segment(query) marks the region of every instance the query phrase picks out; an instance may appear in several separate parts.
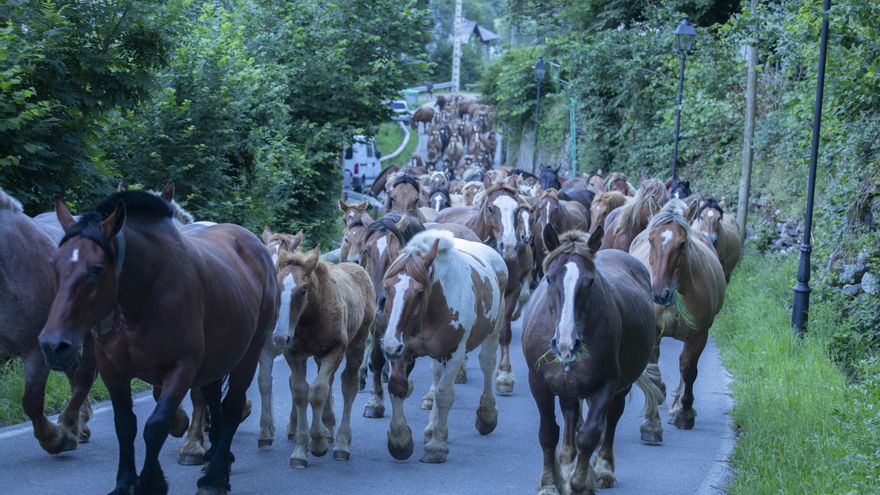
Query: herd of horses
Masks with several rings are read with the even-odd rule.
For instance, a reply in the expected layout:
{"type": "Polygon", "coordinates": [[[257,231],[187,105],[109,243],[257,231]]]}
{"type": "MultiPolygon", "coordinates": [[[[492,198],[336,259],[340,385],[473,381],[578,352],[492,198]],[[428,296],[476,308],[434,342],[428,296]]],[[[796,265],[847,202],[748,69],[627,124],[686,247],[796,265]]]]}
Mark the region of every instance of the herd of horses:
{"type": "Polygon", "coordinates": [[[386,208],[372,213],[366,204],[340,203],[344,231],[337,263],[303,245],[303,234],[263,232],[262,239],[237,225],[196,221],[174,202],[174,185],[169,182],[161,192],[119,191],[78,217],[59,198],[53,211],[30,218],[16,200],[0,189],[0,289],[14,297],[0,300],[0,350],[24,358],[26,386],[22,403],[41,447],[51,454],[73,449],[89,439],[87,394],[98,371],[111,395],[120,459],[113,493],[168,493],[158,454],[168,435],[187,436],[178,454],[181,464],[207,464],[197,491],[206,495],[230,490],[231,442],[240,422],[252,411],[245,394],[256,373],[261,397],[259,447],[271,446],[276,434],[272,409],[272,361],[280,354],[288,361],[293,405],[287,426],[292,468],[306,468],[311,456],[324,456],[332,447],[334,459],[348,460],[352,453],[351,408],[360,387],[371,394],[361,413],[368,418],[384,418],[386,387],[391,405],[387,447],[394,459],[408,459],[415,448],[403,401],[414,391],[409,376],[418,357],[431,357],[432,385],[420,402],[430,413],[420,460],[442,464],[449,454],[447,417],[455,399],[455,384],[467,381],[466,354],[477,349],[483,384],[474,426],[484,436],[496,428],[499,412],[496,396],[511,394],[517,381],[510,359],[511,324],[522,316],[522,342],[530,389],[540,414],[539,439],[544,455],[539,493],[585,493],[615,484],[613,441],[628,393],[635,384],[646,396],[641,438],[646,444],[663,442],[659,406],[667,395],[658,367],[660,338],[667,336],[683,341],[679,384],[673,394],[668,421],[680,430],[693,428],[696,416],[693,391],[698,362],[741,250],[738,227],[717,199],[690,191],[689,184],[646,179],[636,188],[620,173],[563,179],[558,168],[542,167],[538,177],[510,167],[493,168],[477,163],[434,171],[414,165],[389,173],[379,194],[386,208]],[[142,428],[147,457],[138,472],[133,449],[138,426],[132,410],[131,380],[136,377],[152,385],[156,406],[142,428]],[[45,418],[43,400],[49,369],[65,371],[73,394],[56,425],[45,418]],[[342,361],[342,415],[337,422],[331,388],[342,361]],[[318,362],[318,375],[308,384],[305,365],[310,358],[318,362]],[[561,449],[554,407],[557,399],[564,418],[561,449]],[[194,405],[191,420],[180,406],[188,392],[194,405]],[[439,193],[456,201],[432,202],[439,193]]]}

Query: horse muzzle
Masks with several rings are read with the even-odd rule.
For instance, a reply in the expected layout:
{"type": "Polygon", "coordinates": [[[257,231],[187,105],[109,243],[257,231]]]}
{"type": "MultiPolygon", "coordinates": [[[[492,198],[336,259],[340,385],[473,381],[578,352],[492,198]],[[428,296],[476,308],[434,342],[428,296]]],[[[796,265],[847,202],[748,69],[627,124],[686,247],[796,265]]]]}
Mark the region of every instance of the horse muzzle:
{"type": "Polygon", "coordinates": [[[44,331],[38,339],[39,344],[44,356],[46,364],[53,370],[66,370],[76,366],[79,355],[80,342],[76,339],[65,338],[64,334],[73,332],[53,332],[49,335],[44,336],[44,331]]]}
{"type": "Polygon", "coordinates": [[[670,306],[676,289],[673,287],[668,287],[661,290],[656,290],[652,291],[652,298],[655,304],[666,307],[670,306]]]}
{"type": "Polygon", "coordinates": [[[716,245],[718,238],[718,234],[714,232],[711,233],[707,235],[707,236],[713,246],[716,245]]]}
{"type": "Polygon", "coordinates": [[[556,337],[551,340],[551,345],[550,347],[551,351],[558,359],[558,360],[564,364],[569,364],[574,363],[577,359],[577,354],[576,350],[580,348],[582,341],[580,338],[575,338],[573,344],[570,348],[567,346],[560,346],[556,337]]]}

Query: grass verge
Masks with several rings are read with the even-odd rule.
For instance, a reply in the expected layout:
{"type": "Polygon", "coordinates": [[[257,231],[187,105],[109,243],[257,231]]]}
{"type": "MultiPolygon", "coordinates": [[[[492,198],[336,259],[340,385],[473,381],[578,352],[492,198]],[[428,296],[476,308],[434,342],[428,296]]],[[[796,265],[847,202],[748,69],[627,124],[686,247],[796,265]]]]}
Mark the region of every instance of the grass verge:
{"type": "MultiPolygon", "coordinates": [[[[29,421],[22,408],[21,401],[24,391],[24,367],[21,359],[14,358],[0,365],[0,426],[4,426],[29,421]]],[[[54,371],[50,373],[47,383],[45,398],[45,410],[47,415],[58,413],[64,408],[71,394],[69,384],[66,377],[63,373],[54,371]]],[[[93,402],[109,399],[109,395],[103,382],[98,378],[90,391],[89,399],[93,402]]],[[[138,392],[149,389],[149,385],[139,380],[134,380],[132,384],[133,391],[138,392]]]]}
{"type": "MultiPolygon", "coordinates": [[[[382,156],[386,156],[394,152],[403,140],[404,134],[397,122],[386,122],[379,125],[375,138],[377,147],[382,154],[382,156]]],[[[399,166],[407,163],[416,149],[418,142],[418,137],[416,133],[411,131],[409,140],[402,153],[393,159],[382,162],[383,167],[387,167],[391,165],[395,165],[399,166]]]]}
{"type": "Polygon", "coordinates": [[[802,340],[793,336],[789,321],[796,256],[762,256],[751,250],[734,275],[726,296],[725,309],[716,321],[712,332],[722,352],[722,360],[733,376],[732,390],[736,403],[731,413],[740,434],[731,461],[736,473],[728,493],[749,494],[839,493],[844,494],[880,493],[880,359],[862,361],[859,383],[849,383],[844,373],[829,357],[828,345],[840,319],[833,307],[813,298],[808,335],[802,340]]]}

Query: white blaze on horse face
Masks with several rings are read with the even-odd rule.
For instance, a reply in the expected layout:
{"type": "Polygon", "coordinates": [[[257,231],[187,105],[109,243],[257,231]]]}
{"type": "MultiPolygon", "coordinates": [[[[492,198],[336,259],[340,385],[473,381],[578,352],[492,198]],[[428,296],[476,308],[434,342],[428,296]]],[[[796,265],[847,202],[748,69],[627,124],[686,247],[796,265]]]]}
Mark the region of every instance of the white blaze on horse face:
{"type": "Polygon", "coordinates": [[[563,359],[567,359],[574,351],[575,317],[575,292],[577,281],[580,275],[578,266],[573,262],[569,262],[565,264],[565,274],[563,280],[563,303],[560,316],[559,325],[559,337],[557,346],[563,359]]]}
{"type": "Polygon", "coordinates": [[[666,246],[673,236],[673,232],[671,230],[667,229],[668,230],[665,230],[661,233],[662,243],[663,246],[666,246]]]}
{"type": "Polygon", "coordinates": [[[440,199],[442,198],[438,195],[434,197],[435,204],[434,209],[439,212],[442,199],[440,199]]]}
{"type": "Polygon", "coordinates": [[[75,248],[72,253],[70,260],[71,263],[76,263],[79,259],[79,249],[75,248]]]}
{"type": "Polygon", "coordinates": [[[385,236],[378,238],[377,243],[376,243],[379,255],[380,259],[384,254],[386,250],[388,245],[388,241],[386,236],[385,236]]]}
{"type": "Polygon", "coordinates": [[[292,273],[288,273],[282,280],[280,308],[277,322],[273,336],[277,344],[281,340],[286,340],[292,333],[289,328],[291,305],[291,301],[292,293],[296,286],[296,282],[292,273]]]}
{"type": "Polygon", "coordinates": [[[545,214],[547,223],[548,222],[550,221],[550,208],[551,206],[549,201],[547,201],[546,203],[546,207],[545,214]]]}
{"type": "Polygon", "coordinates": [[[394,297],[392,303],[392,308],[382,343],[383,349],[386,353],[392,354],[397,352],[402,344],[401,340],[397,339],[397,329],[399,325],[404,306],[404,296],[407,290],[409,290],[411,283],[411,276],[404,274],[400,274],[397,281],[394,286],[394,297]]]}
{"type": "Polygon", "coordinates": [[[520,212],[521,219],[523,223],[523,228],[524,234],[527,238],[531,238],[531,233],[530,216],[529,212],[524,209],[520,212]]]}
{"type": "Polygon", "coordinates": [[[493,204],[500,210],[502,226],[502,242],[511,248],[516,247],[515,228],[515,213],[519,203],[513,198],[506,195],[501,195],[494,200],[493,204]]]}

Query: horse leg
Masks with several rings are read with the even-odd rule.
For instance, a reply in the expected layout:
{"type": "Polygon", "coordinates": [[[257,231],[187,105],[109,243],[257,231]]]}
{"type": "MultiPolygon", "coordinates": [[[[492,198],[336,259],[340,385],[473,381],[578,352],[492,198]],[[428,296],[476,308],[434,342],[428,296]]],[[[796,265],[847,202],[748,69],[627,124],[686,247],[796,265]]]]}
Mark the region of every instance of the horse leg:
{"type": "Polygon", "coordinates": [[[258,438],[258,448],[266,448],[272,445],[275,435],[275,427],[272,406],[272,371],[275,353],[270,349],[271,343],[267,338],[260,355],[258,369],[258,384],[261,401],[260,424],[260,430],[258,438]]]}
{"type": "Polygon", "coordinates": [[[559,396],[559,401],[564,420],[564,426],[562,438],[562,444],[559,454],[559,464],[563,467],[569,467],[575,460],[577,452],[576,449],[576,436],[578,428],[581,422],[581,408],[580,399],[572,397],[563,397],[559,396]]]}
{"type": "MultiPolygon", "coordinates": [[[[427,393],[421,398],[420,409],[431,411],[434,404],[437,385],[443,370],[443,366],[435,360],[432,363],[431,373],[432,379],[432,384],[427,393]]],[[[427,438],[424,442],[427,443],[427,438]]]]}
{"type": "Polygon", "coordinates": [[[482,435],[486,435],[492,432],[497,427],[498,411],[495,398],[492,387],[492,380],[497,358],[497,331],[489,335],[481,345],[479,356],[479,361],[484,381],[483,391],[480,398],[480,404],[477,408],[475,426],[478,432],[482,435]]]}
{"type": "MultiPolygon", "coordinates": [[[[215,447],[218,443],[221,432],[221,424],[220,417],[222,413],[222,381],[219,380],[198,388],[199,392],[200,407],[204,410],[204,418],[211,418],[208,427],[208,432],[210,447],[205,452],[203,458],[203,463],[210,463],[215,451],[215,447]]],[[[194,407],[196,402],[196,395],[192,394],[194,407]]],[[[202,435],[202,442],[204,442],[204,435],[202,435]]]]}
{"type": "Polygon", "coordinates": [[[467,363],[468,357],[465,353],[464,359],[461,366],[458,371],[455,380],[455,384],[466,384],[468,380],[467,377],[467,363]]]}
{"type": "Polygon", "coordinates": [[[514,290],[509,294],[505,294],[505,308],[499,333],[500,359],[497,375],[495,382],[495,388],[498,395],[511,395],[515,382],[515,377],[511,368],[509,347],[512,337],[511,320],[519,294],[519,290],[514,290]]]}
{"type": "Polygon", "coordinates": [[[636,385],[641,389],[645,396],[645,405],[643,411],[643,415],[645,419],[640,426],[640,436],[642,442],[651,445],[657,445],[662,443],[662,438],[663,428],[660,418],[658,405],[663,402],[663,396],[661,391],[657,384],[659,380],[659,368],[655,365],[649,364],[637,380],[636,385]]]}
{"type": "Polygon", "coordinates": [[[669,411],[670,420],[676,428],[686,430],[693,429],[696,413],[693,407],[694,398],[693,393],[693,387],[698,372],[697,367],[699,358],[707,343],[708,331],[702,331],[688,338],[685,342],[684,348],[680,356],[680,367],[683,386],[680,393],[680,399],[676,402],[677,409],[669,411]]]}
{"type": "Polygon", "coordinates": [[[405,399],[409,394],[411,388],[408,381],[408,375],[411,369],[411,358],[404,356],[391,363],[391,372],[389,378],[389,392],[392,409],[392,415],[387,436],[387,445],[389,452],[395,459],[402,460],[408,459],[412,455],[414,448],[411,430],[407,424],[403,408],[405,399]]]}
{"type": "Polygon", "coordinates": [[[97,376],[94,348],[94,341],[90,333],[87,333],[83,343],[82,356],[76,368],[70,368],[65,371],[71,388],[71,397],[66,407],[59,417],[58,422],[67,430],[75,435],[80,443],[87,443],[90,438],[90,430],[87,423],[91,418],[92,414],[91,406],[88,401],[88,394],[97,376]]]}
{"type": "Polygon", "coordinates": [[[368,332],[368,334],[363,355],[361,360],[361,364],[358,370],[358,392],[366,390],[366,383],[369,365],[369,355],[372,351],[372,345],[373,337],[372,332],[368,332]]]}
{"type": "Polygon", "coordinates": [[[168,486],[163,474],[158,457],[159,453],[167,438],[170,430],[171,422],[180,404],[188,391],[197,371],[195,366],[179,365],[161,380],[163,384],[159,398],[152,413],[145,423],[143,431],[143,436],[146,448],[144,464],[134,488],[135,494],[165,494],[168,490],[168,486]]]}
{"type": "MultiPolygon", "coordinates": [[[[182,436],[186,433],[189,426],[189,418],[181,406],[178,407],[172,420],[169,432],[170,435],[178,438],[182,436]]],[[[162,388],[161,385],[154,385],[152,391],[154,400],[158,402],[160,397],[162,388]]]]}
{"type": "Polygon", "coordinates": [[[659,367],[660,343],[662,335],[659,329],[658,329],[656,341],[655,345],[646,368],[650,370],[650,374],[655,384],[658,388],[660,392],[658,406],[664,403],[666,399],[666,386],[662,379],[659,367]]]}
{"type": "Polygon", "coordinates": [[[537,491],[539,495],[558,495],[562,480],[559,464],[556,455],[556,448],[558,444],[560,430],[555,418],[554,396],[540,379],[536,372],[529,369],[529,383],[532,394],[537,406],[540,417],[540,423],[538,435],[543,454],[543,467],[539,482],[537,491]]]}
{"type": "Polygon", "coordinates": [[[431,432],[430,440],[425,444],[423,456],[420,460],[425,463],[444,463],[448,454],[448,414],[455,397],[454,386],[454,380],[458,369],[461,365],[465,351],[465,343],[463,340],[450,359],[444,364],[435,391],[435,399],[426,433],[430,428],[431,432]]]}
{"type": "Polygon", "coordinates": [[[115,488],[110,495],[129,495],[137,479],[134,452],[134,441],[137,431],[137,419],[133,412],[133,404],[131,396],[131,386],[129,378],[120,376],[105,359],[97,356],[97,366],[101,377],[109,392],[114,414],[114,422],[118,445],[118,465],[115,488]]]}
{"type": "Polygon", "coordinates": [[[178,453],[178,463],[182,465],[201,465],[205,463],[205,439],[204,434],[207,426],[208,414],[206,401],[201,387],[195,387],[190,390],[190,398],[192,405],[192,419],[186,432],[184,442],[181,446],[178,453]]]}
{"type": "Polygon", "coordinates": [[[359,385],[358,376],[364,356],[365,346],[365,337],[369,332],[369,328],[362,328],[360,333],[346,350],[346,365],[341,376],[341,383],[343,399],[343,412],[339,427],[336,432],[336,439],[333,454],[333,458],[337,460],[350,460],[351,436],[352,436],[350,423],[351,417],[351,410],[359,385]]]}
{"type": "Polygon", "coordinates": [[[25,388],[22,400],[22,405],[26,414],[31,420],[33,426],[35,438],[39,441],[41,447],[50,454],[54,454],[75,449],[77,445],[77,439],[75,435],[67,430],[62,426],[52,423],[44,416],[44,402],[46,383],[50,370],[46,364],[45,359],[39,347],[35,347],[24,354],[25,388]]]}
{"type": "Polygon", "coordinates": [[[596,477],[590,462],[592,455],[600,441],[606,426],[606,416],[614,395],[617,383],[613,381],[608,381],[595,392],[589,399],[589,409],[586,420],[577,432],[577,438],[578,454],[575,469],[569,481],[572,494],[595,494],[596,477]]]}
{"type": "Polygon", "coordinates": [[[309,387],[306,377],[307,356],[293,355],[286,350],[284,354],[290,366],[291,370],[290,384],[296,411],[296,427],[294,435],[295,445],[289,461],[292,468],[305,468],[307,464],[307,452],[309,445],[307,405],[309,397],[309,387]]]}
{"type": "Polygon", "coordinates": [[[610,488],[616,484],[616,479],[614,473],[615,467],[613,447],[617,424],[623,413],[626,401],[626,397],[631,387],[627,387],[627,389],[617,393],[611,401],[607,414],[607,421],[601,447],[593,463],[596,476],[597,483],[600,488],[610,488]]]}
{"type": "Polygon", "coordinates": [[[318,457],[325,455],[333,441],[333,433],[332,428],[328,428],[327,423],[332,416],[332,409],[329,415],[325,412],[325,408],[333,408],[329,397],[334,375],[340,364],[344,355],[344,348],[340,347],[331,351],[320,360],[318,373],[309,390],[309,399],[312,409],[312,424],[310,430],[310,450],[312,454],[318,457]]]}
{"type": "Polygon", "coordinates": [[[384,417],[385,406],[384,405],[384,394],[382,384],[382,374],[386,362],[384,354],[381,349],[381,340],[378,336],[379,332],[384,331],[378,324],[374,323],[371,332],[372,336],[371,341],[369,346],[371,351],[369,363],[372,374],[372,391],[370,397],[364,406],[363,416],[367,418],[380,418],[384,417]]]}

